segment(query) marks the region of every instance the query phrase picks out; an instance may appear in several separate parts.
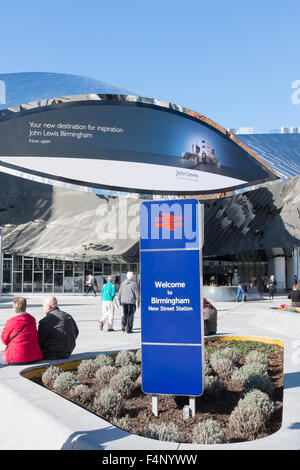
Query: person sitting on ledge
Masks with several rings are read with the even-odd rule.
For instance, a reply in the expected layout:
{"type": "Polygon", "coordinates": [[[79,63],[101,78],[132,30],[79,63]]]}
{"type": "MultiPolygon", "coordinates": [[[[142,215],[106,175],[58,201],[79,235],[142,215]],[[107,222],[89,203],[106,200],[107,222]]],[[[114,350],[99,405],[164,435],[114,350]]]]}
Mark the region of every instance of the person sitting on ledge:
{"type": "Polygon", "coordinates": [[[204,334],[205,336],[210,335],[215,335],[217,330],[217,311],[215,307],[205,298],[203,298],[203,308],[204,330],[204,334]]]}
{"type": "Polygon", "coordinates": [[[1,336],[2,342],[7,346],[5,350],[2,354],[2,363],[18,365],[36,362],[42,359],[43,357],[39,344],[35,318],[26,312],[27,304],[26,299],[22,297],[18,297],[13,299],[13,307],[16,314],[5,323],[1,336]]]}
{"type": "Polygon", "coordinates": [[[53,296],[49,296],[44,299],[43,304],[43,309],[46,316],[40,320],[38,328],[38,335],[39,343],[45,360],[46,359],[51,360],[68,358],[74,349],[76,344],[76,339],[79,333],[77,325],[71,315],[59,309],[57,299],[53,296]]]}

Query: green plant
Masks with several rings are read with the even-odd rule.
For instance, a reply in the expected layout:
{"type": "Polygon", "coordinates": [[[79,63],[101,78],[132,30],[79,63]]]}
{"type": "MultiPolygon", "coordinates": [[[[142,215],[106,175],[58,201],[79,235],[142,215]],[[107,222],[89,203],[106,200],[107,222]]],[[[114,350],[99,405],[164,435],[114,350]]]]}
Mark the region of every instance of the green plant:
{"type": "Polygon", "coordinates": [[[110,355],[102,353],[98,355],[97,355],[94,360],[95,364],[99,365],[98,366],[98,367],[109,366],[114,366],[114,362],[113,358],[110,355]]]}
{"type": "Polygon", "coordinates": [[[116,357],[115,364],[118,366],[126,366],[130,364],[134,364],[135,362],[135,355],[132,351],[124,350],[118,353],[116,357]]]}
{"type": "Polygon", "coordinates": [[[117,418],[121,416],[123,412],[124,408],[123,399],[121,395],[116,391],[109,388],[105,388],[98,397],[94,399],[94,408],[98,413],[106,415],[106,414],[112,417],[117,418]]]}
{"type": "Polygon", "coordinates": [[[200,444],[221,444],[225,442],[225,431],[220,424],[216,421],[212,419],[209,419],[202,422],[197,423],[193,429],[191,437],[193,443],[200,444]]]}
{"type": "Polygon", "coordinates": [[[113,376],[117,372],[115,367],[109,365],[107,366],[103,366],[98,369],[95,374],[95,380],[96,384],[100,385],[101,387],[108,384],[113,376]]]}
{"type": "Polygon", "coordinates": [[[54,389],[59,392],[65,392],[70,390],[77,385],[81,384],[80,383],[79,379],[73,374],[70,372],[62,372],[62,373],[58,375],[53,384],[54,389]]]}
{"type": "Polygon", "coordinates": [[[59,367],[55,366],[51,366],[46,369],[46,370],[42,375],[41,379],[44,386],[49,388],[50,387],[52,386],[55,380],[63,371],[59,367]]]}
{"type": "Polygon", "coordinates": [[[96,371],[99,369],[99,365],[92,359],[85,359],[87,360],[82,360],[77,369],[78,376],[81,381],[90,380],[94,378],[95,376],[96,371]]]}
{"type": "Polygon", "coordinates": [[[79,404],[84,405],[88,405],[92,403],[94,398],[94,393],[88,386],[81,384],[76,386],[70,390],[70,398],[75,401],[79,404]]]}
{"type": "Polygon", "coordinates": [[[127,375],[125,375],[117,373],[117,374],[112,377],[109,383],[109,387],[114,390],[121,394],[124,398],[128,398],[132,393],[135,387],[135,384],[131,378],[127,375]]]}
{"type": "Polygon", "coordinates": [[[181,438],[180,434],[176,426],[172,423],[167,424],[163,422],[159,424],[155,423],[151,423],[147,426],[143,428],[139,431],[139,434],[145,437],[162,441],[175,442],[180,442],[181,438]]]}
{"type": "Polygon", "coordinates": [[[228,429],[232,436],[238,439],[252,439],[257,437],[258,433],[265,429],[265,418],[261,412],[256,408],[252,408],[236,407],[232,412],[229,418],[228,429]]]}
{"type": "Polygon", "coordinates": [[[254,389],[249,392],[245,394],[244,398],[240,399],[237,406],[240,408],[253,408],[259,410],[267,419],[271,416],[274,411],[274,403],[270,399],[268,395],[260,390],[254,389]]]}

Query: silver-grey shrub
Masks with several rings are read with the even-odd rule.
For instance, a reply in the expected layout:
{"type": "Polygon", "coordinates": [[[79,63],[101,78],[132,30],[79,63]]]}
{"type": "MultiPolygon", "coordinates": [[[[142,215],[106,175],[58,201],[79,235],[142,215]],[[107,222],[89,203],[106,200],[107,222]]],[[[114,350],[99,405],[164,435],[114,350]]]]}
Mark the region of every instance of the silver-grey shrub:
{"type": "Polygon", "coordinates": [[[234,365],[238,365],[240,362],[242,357],[240,353],[235,349],[233,348],[227,347],[222,350],[221,351],[224,356],[225,357],[232,361],[234,365]]]}
{"type": "Polygon", "coordinates": [[[264,366],[260,364],[256,363],[252,363],[250,364],[246,364],[240,368],[236,368],[233,372],[231,378],[232,382],[236,385],[240,386],[245,387],[246,385],[249,381],[250,377],[259,375],[264,376],[266,376],[266,370],[264,366]]]}
{"type": "Polygon", "coordinates": [[[114,366],[114,360],[111,356],[107,354],[102,353],[98,355],[94,358],[95,365],[96,364],[99,366],[97,367],[110,366],[114,366]]]}
{"type": "Polygon", "coordinates": [[[77,385],[81,384],[80,383],[79,379],[73,374],[72,373],[67,371],[68,372],[62,372],[62,373],[58,375],[53,384],[53,388],[57,391],[62,393],[70,390],[77,385]]]}
{"type": "Polygon", "coordinates": [[[46,369],[46,370],[42,375],[41,379],[44,386],[49,388],[50,387],[52,386],[55,380],[63,371],[59,367],[55,366],[51,366],[46,369]]]}
{"type": "Polygon", "coordinates": [[[229,418],[228,429],[232,436],[238,439],[253,439],[257,437],[258,433],[265,429],[265,418],[259,410],[255,408],[250,408],[236,407],[232,412],[229,418]]]}
{"type": "Polygon", "coordinates": [[[260,390],[254,389],[247,393],[246,393],[244,397],[240,399],[237,406],[240,408],[251,408],[258,409],[267,419],[271,416],[275,409],[274,404],[270,399],[268,395],[260,390]]]}
{"type": "Polygon", "coordinates": [[[208,419],[204,421],[197,423],[194,427],[191,435],[192,443],[199,444],[221,444],[225,442],[225,429],[216,421],[212,419],[208,419]]]}
{"type": "Polygon", "coordinates": [[[116,374],[117,370],[115,367],[109,365],[101,367],[96,371],[95,376],[95,380],[96,384],[98,384],[102,387],[110,382],[111,378],[116,374]]]}
{"type": "Polygon", "coordinates": [[[130,365],[123,366],[119,369],[118,374],[122,375],[126,375],[130,377],[131,380],[135,381],[138,377],[140,374],[140,367],[136,364],[128,364],[130,365]]]}
{"type": "Polygon", "coordinates": [[[245,364],[259,363],[265,366],[266,370],[268,366],[268,356],[265,354],[261,352],[254,350],[252,351],[250,351],[245,358],[245,364]]]}
{"type": "Polygon", "coordinates": [[[92,359],[85,359],[87,360],[82,360],[77,369],[78,376],[81,381],[90,380],[94,378],[95,376],[96,371],[99,369],[99,365],[92,359]]]}
{"type": "Polygon", "coordinates": [[[214,370],[220,378],[225,379],[229,379],[231,376],[233,372],[234,368],[233,362],[229,359],[225,357],[219,357],[221,358],[211,360],[211,364],[214,370]]]}
{"type": "Polygon", "coordinates": [[[75,401],[79,404],[84,405],[88,405],[92,403],[94,399],[95,394],[94,393],[88,386],[81,384],[76,386],[70,390],[70,398],[75,401]]]}
{"type": "Polygon", "coordinates": [[[180,433],[174,423],[167,424],[163,422],[159,424],[157,423],[151,423],[147,426],[143,428],[139,432],[139,434],[145,437],[162,441],[175,442],[180,442],[181,438],[180,433]]]}
{"type": "Polygon", "coordinates": [[[205,379],[205,385],[204,390],[205,394],[208,394],[216,396],[223,392],[225,388],[224,384],[220,381],[218,377],[214,376],[206,376],[205,379]]]}
{"type": "Polygon", "coordinates": [[[141,364],[142,360],[142,356],[141,349],[138,349],[135,354],[135,360],[137,364],[141,364]]]}
{"type": "Polygon", "coordinates": [[[124,350],[122,351],[120,351],[117,355],[115,361],[116,366],[124,366],[135,363],[135,355],[132,351],[124,350]]]}
{"type": "Polygon", "coordinates": [[[94,399],[94,409],[100,414],[108,415],[112,417],[117,418],[121,416],[123,412],[124,408],[123,399],[121,395],[116,391],[109,388],[105,388],[100,394],[99,396],[94,399]]]}
{"type": "Polygon", "coordinates": [[[127,375],[125,375],[117,373],[117,374],[112,377],[109,383],[109,387],[119,393],[122,397],[126,398],[130,397],[130,396],[135,388],[135,384],[131,378],[127,375]]]}
{"type": "Polygon", "coordinates": [[[246,391],[250,391],[254,389],[257,389],[268,394],[268,395],[272,395],[274,392],[274,386],[269,377],[267,377],[263,375],[257,375],[253,374],[247,379],[245,385],[245,389],[246,391]]]}

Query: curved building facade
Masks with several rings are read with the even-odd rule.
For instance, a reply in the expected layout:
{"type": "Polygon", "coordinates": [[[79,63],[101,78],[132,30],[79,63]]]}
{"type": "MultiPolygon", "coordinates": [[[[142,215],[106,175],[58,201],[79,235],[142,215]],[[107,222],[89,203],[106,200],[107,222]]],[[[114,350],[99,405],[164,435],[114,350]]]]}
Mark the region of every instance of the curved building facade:
{"type": "MultiPolygon", "coordinates": [[[[101,287],[104,276],[114,274],[119,283],[129,269],[139,275],[139,230],[138,207],[143,198],[201,195],[246,188],[282,178],[278,162],[283,154],[274,160],[266,144],[265,150],[249,141],[237,138],[215,122],[197,112],[153,98],[141,97],[136,93],[89,78],[53,73],[0,74],[0,224],[3,228],[3,292],[39,292],[82,293],[84,288],[84,277],[92,271],[101,287]]],[[[254,274],[261,279],[261,273],[272,268],[269,260],[288,258],[299,245],[299,221],[295,221],[293,234],[288,228],[291,218],[283,214],[292,204],[295,215],[300,205],[293,196],[298,183],[289,187],[289,205],[281,206],[279,201],[286,188],[279,183],[271,187],[226,198],[205,201],[204,280],[208,285],[213,277],[218,286],[230,283],[236,270],[241,280],[246,280],[254,274]],[[272,237],[272,223],[277,237],[272,237]]]]}

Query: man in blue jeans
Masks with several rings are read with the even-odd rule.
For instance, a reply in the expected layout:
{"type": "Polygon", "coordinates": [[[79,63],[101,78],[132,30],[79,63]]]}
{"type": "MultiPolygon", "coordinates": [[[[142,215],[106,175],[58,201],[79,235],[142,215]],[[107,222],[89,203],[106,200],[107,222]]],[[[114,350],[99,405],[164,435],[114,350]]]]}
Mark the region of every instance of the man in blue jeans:
{"type": "Polygon", "coordinates": [[[238,289],[236,298],[236,302],[239,302],[240,294],[242,294],[242,302],[246,302],[247,293],[250,287],[252,287],[252,284],[245,282],[238,284],[238,289]]]}

